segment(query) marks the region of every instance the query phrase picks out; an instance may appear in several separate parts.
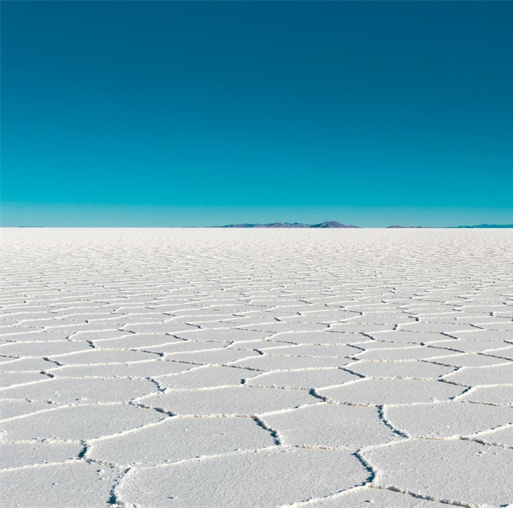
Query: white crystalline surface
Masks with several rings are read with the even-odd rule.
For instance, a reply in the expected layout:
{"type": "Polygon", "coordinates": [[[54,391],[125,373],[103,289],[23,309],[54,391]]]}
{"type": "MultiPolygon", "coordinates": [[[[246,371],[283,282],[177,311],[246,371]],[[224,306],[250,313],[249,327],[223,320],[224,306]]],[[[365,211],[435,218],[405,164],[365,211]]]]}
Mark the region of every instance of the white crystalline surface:
{"type": "Polygon", "coordinates": [[[239,507],[427,507],[432,506],[513,507],[513,236],[510,230],[361,230],[79,229],[4,229],[3,234],[0,367],[0,500],[2,507],[82,508],[239,507]]]}

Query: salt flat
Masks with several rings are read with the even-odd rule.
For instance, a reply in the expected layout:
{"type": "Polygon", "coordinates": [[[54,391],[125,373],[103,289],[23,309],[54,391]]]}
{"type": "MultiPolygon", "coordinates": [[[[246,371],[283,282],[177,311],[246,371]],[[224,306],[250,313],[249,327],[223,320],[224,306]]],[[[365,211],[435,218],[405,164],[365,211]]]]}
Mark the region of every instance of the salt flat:
{"type": "Polygon", "coordinates": [[[143,229],[4,229],[3,238],[2,338],[0,343],[1,399],[1,500],[4,507],[270,507],[279,506],[358,507],[513,506],[513,231],[503,230],[295,230],[143,229]]]}

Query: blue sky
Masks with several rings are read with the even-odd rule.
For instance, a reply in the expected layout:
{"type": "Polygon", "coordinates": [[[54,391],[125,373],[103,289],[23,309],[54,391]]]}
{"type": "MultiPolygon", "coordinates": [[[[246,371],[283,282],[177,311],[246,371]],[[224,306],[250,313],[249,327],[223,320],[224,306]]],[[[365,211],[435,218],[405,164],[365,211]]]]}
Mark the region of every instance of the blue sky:
{"type": "Polygon", "coordinates": [[[13,226],[192,226],[247,222],[336,220],[363,226],[386,226],[393,223],[438,226],[483,223],[513,223],[513,30],[513,2],[2,2],[2,181],[3,225],[13,226]]]}

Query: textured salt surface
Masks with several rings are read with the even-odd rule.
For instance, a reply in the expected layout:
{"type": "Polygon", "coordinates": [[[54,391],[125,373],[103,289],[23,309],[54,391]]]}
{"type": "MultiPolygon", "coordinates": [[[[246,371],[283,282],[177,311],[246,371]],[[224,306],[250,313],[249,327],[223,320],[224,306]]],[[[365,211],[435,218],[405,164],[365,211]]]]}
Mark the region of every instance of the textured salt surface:
{"type": "Polygon", "coordinates": [[[346,507],[513,506],[513,233],[503,230],[124,230],[9,229],[3,231],[3,273],[5,288],[1,304],[0,379],[1,426],[0,459],[1,503],[7,507],[254,507],[293,506],[346,507]]]}

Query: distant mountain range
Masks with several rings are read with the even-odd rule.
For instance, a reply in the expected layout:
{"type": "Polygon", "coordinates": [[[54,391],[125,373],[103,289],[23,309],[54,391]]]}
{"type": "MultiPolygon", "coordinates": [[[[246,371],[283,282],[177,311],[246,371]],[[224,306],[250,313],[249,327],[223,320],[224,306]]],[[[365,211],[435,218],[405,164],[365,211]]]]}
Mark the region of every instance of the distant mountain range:
{"type": "Polygon", "coordinates": [[[457,228],[513,228],[513,224],[507,225],[496,225],[483,224],[479,225],[473,225],[469,226],[467,225],[457,226],[457,228]]]}
{"type": "Polygon", "coordinates": [[[327,221],[317,224],[309,224],[294,222],[296,223],[284,223],[278,222],[266,224],[240,224],[220,226],[218,227],[225,228],[356,228],[359,226],[349,225],[345,225],[340,223],[336,221],[327,221]]]}
{"type": "MultiPolygon", "coordinates": [[[[309,224],[294,222],[296,223],[285,223],[277,222],[266,224],[252,224],[248,223],[244,224],[233,224],[221,226],[214,226],[220,228],[315,228],[319,229],[334,228],[359,228],[359,226],[342,224],[336,221],[326,221],[318,224],[309,224]]],[[[513,225],[495,225],[481,224],[483,225],[459,226],[447,227],[444,229],[465,228],[477,228],[481,229],[486,228],[513,228],[513,225]]],[[[397,229],[426,228],[429,228],[425,226],[410,226],[392,225],[387,228],[397,229]]]]}

